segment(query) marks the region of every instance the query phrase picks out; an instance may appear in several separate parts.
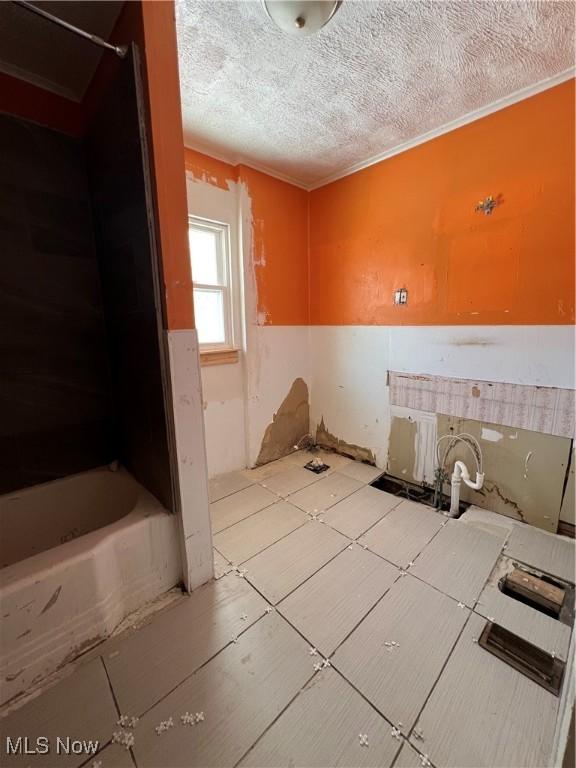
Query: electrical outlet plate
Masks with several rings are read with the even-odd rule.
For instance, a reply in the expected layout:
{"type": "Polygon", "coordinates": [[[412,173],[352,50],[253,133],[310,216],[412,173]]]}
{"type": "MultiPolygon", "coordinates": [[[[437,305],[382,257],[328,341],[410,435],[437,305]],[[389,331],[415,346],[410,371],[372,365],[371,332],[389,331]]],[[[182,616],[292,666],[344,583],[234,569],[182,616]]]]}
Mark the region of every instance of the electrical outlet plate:
{"type": "Polygon", "coordinates": [[[394,305],[400,305],[407,304],[407,289],[401,288],[394,291],[394,305]]]}

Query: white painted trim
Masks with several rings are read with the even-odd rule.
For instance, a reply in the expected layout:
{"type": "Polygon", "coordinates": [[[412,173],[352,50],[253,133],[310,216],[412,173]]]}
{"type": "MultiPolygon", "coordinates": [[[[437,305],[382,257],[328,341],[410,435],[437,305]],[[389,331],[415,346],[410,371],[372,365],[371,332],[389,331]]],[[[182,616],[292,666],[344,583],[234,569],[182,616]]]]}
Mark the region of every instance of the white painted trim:
{"type": "Polygon", "coordinates": [[[528,86],[478,109],[468,113],[439,127],[418,136],[391,149],[348,167],[344,170],[328,176],[313,185],[308,186],[308,190],[314,190],[371,166],[380,162],[475,121],[565,82],[576,76],[576,68],[570,68],[551,77],[532,85],[528,86]]]}
{"type": "Polygon", "coordinates": [[[235,166],[241,164],[307,191],[312,191],[399,154],[510,106],[576,77],[576,68],[572,67],[553,76],[521,89],[491,103],[400,144],[390,149],[347,167],[343,170],[327,176],[312,184],[308,184],[262,165],[258,165],[240,155],[217,153],[208,146],[202,146],[199,142],[186,143],[186,147],[235,166]]]}
{"type": "Polygon", "coordinates": [[[187,591],[191,591],[213,578],[212,534],[209,506],[207,465],[204,431],[203,401],[196,329],[166,330],[167,335],[172,393],[176,457],[178,473],[180,540],[184,583],[187,591]]]}

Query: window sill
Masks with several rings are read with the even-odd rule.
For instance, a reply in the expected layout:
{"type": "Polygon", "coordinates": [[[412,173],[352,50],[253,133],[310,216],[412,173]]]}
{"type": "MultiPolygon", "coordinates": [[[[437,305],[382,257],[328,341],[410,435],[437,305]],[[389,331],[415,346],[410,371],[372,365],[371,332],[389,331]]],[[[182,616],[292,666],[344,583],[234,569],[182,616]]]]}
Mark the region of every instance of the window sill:
{"type": "Polygon", "coordinates": [[[200,362],[201,366],[236,364],[239,360],[239,350],[235,349],[229,349],[227,350],[214,350],[200,351],[200,362]]]}

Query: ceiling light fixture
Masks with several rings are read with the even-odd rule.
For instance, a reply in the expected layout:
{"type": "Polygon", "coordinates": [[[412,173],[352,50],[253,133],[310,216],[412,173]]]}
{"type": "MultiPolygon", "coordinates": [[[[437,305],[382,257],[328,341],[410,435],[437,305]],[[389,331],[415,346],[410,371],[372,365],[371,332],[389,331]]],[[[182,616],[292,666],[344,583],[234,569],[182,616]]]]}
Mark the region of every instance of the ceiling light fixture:
{"type": "Polygon", "coordinates": [[[306,36],[318,32],[334,15],[340,6],[343,0],[261,0],[267,13],[280,29],[288,34],[296,36],[306,36]]]}

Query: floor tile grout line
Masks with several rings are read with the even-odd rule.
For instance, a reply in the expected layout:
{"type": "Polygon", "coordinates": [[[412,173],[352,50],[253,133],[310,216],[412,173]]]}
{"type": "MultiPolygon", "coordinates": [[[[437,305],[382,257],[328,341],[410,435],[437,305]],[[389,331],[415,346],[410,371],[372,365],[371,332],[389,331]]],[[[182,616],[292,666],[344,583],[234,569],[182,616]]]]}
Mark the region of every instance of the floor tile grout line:
{"type": "MultiPolygon", "coordinates": [[[[251,746],[246,750],[238,761],[234,764],[233,768],[236,768],[258,744],[266,734],[287,711],[297,699],[305,690],[316,676],[317,672],[313,672],[311,676],[301,688],[291,699],[288,703],[276,717],[265,729],[251,746]]],[[[348,685],[365,701],[372,710],[390,726],[394,727],[388,718],[387,718],[335,667],[331,667],[334,673],[340,676],[344,681],[348,685]]],[[[393,758],[389,768],[393,768],[392,767],[403,744],[403,740],[393,758]]],[[[298,631],[287,619],[285,619],[289,625],[298,631]]]]}
{"type": "MultiPolygon", "coordinates": [[[[268,598],[264,598],[275,607],[288,597],[301,586],[311,579],[315,575],[320,572],[323,568],[331,562],[347,548],[351,542],[349,539],[347,544],[328,560],[324,563],[295,587],[275,603],[274,603],[268,598]]],[[[252,586],[259,591],[257,587],[250,581],[250,576],[244,577],[249,581],[252,586]]],[[[318,522],[312,520],[308,522],[318,522]]],[[[249,569],[247,569],[247,573],[249,573],[249,569]]]]}
{"type": "Polygon", "coordinates": [[[416,561],[422,554],[425,550],[431,543],[431,542],[435,540],[445,528],[447,528],[447,525],[449,518],[444,517],[441,512],[436,512],[445,518],[444,520],[438,529],[426,543],[411,562],[415,563],[416,561]]]}
{"type": "MultiPolygon", "coordinates": [[[[248,481],[248,483],[245,487],[239,488],[229,493],[227,493],[222,496],[212,500],[209,499],[209,505],[215,504],[235,494],[235,493],[239,493],[259,483],[252,481],[248,481]]],[[[241,469],[237,471],[242,471],[241,469]]]]}
{"type": "Polygon", "coordinates": [[[212,530],[212,536],[214,537],[219,534],[231,528],[241,522],[275,505],[275,504],[279,503],[280,499],[277,499],[259,509],[250,513],[241,519],[236,521],[230,525],[215,532],[213,529],[214,522],[211,514],[212,530]]]}
{"type": "MultiPolygon", "coordinates": [[[[439,593],[457,603],[464,602],[443,591],[436,586],[426,581],[422,578],[411,571],[410,566],[404,568],[389,560],[382,555],[368,547],[367,550],[379,557],[387,563],[396,567],[408,574],[422,583],[432,588],[439,593]]],[[[496,559],[488,576],[484,582],[477,597],[474,600],[474,607],[464,604],[469,610],[473,611],[485,587],[494,567],[501,555],[501,551],[496,559]]],[[[421,551],[415,558],[415,560],[420,556],[432,541],[433,541],[443,528],[441,527],[425,545],[421,551]]]]}
{"type": "MultiPolygon", "coordinates": [[[[286,499],[290,496],[315,484],[326,477],[331,475],[324,476],[311,473],[314,476],[311,482],[291,492],[285,496],[283,496],[266,485],[268,477],[261,481],[257,481],[259,485],[272,492],[280,496],[284,499],[286,499]]],[[[288,471],[291,469],[302,469],[307,472],[304,466],[301,467],[295,464],[290,467],[279,472],[278,474],[288,471]]],[[[269,479],[276,477],[276,474],[270,477],[269,479]]]]}
{"type": "MultiPolygon", "coordinates": [[[[212,547],[231,567],[233,570],[234,566],[233,564],[223,552],[219,550],[217,546],[213,543],[212,547]]],[[[225,575],[227,574],[222,574],[225,575]]]]}
{"type": "Polygon", "coordinates": [[[278,539],[265,546],[264,548],[253,554],[238,564],[240,567],[251,560],[269,549],[276,544],[283,540],[289,536],[302,528],[312,521],[310,520],[306,520],[295,528],[282,536],[278,539]]]}
{"type": "Polygon", "coordinates": [[[108,670],[105,663],[102,654],[97,658],[99,658],[103,668],[108,684],[115,707],[117,711],[117,716],[121,717],[122,713],[109,675],[108,670]]]}
{"type": "Polygon", "coordinates": [[[368,617],[376,608],[397,583],[404,577],[399,573],[393,582],[368,610],[364,615],[350,631],[341,641],[331,653],[330,658],[336,654],[336,653],[341,647],[368,617]]]}
{"type": "MultiPolygon", "coordinates": [[[[332,669],[342,677],[342,678],[379,716],[383,718],[385,722],[393,728],[398,726],[392,722],[389,716],[379,709],[336,665],[332,664],[332,669]]],[[[402,736],[402,742],[409,738],[402,736]]]]}
{"type": "MultiPolygon", "coordinates": [[[[271,546],[284,538],[285,538],[295,531],[302,527],[312,520],[307,519],[291,531],[284,535],[274,542],[268,545],[263,549],[255,553],[241,563],[236,564],[240,565],[245,562],[246,562],[259,554],[267,549],[271,546]]],[[[220,555],[235,567],[235,564],[219,549],[218,549],[217,545],[213,544],[213,548],[217,550],[220,555]]],[[[254,516],[254,515],[259,513],[258,512],[243,519],[239,521],[225,530],[229,530],[240,523],[254,516]]],[[[268,507],[258,511],[262,512],[271,507],[268,507]]],[[[295,507],[299,512],[303,511],[295,507]]],[[[222,530],[217,533],[223,532],[222,530]]],[[[212,534],[215,536],[218,534],[212,534]]]]}
{"type": "MultiPolygon", "coordinates": [[[[319,572],[343,552],[350,545],[348,545],[337,553],[292,590],[284,596],[276,603],[274,603],[262,593],[260,591],[256,585],[251,581],[249,576],[245,577],[256,591],[260,594],[278,610],[280,610],[281,605],[287,598],[319,572]]],[[[355,626],[334,650],[330,655],[331,657],[342,644],[368,616],[380,602],[390,590],[394,584],[396,584],[399,579],[403,577],[401,573],[399,573],[398,577],[376,602],[364,616],[355,626]]],[[[461,602],[454,598],[415,576],[414,577],[420,582],[432,588],[439,593],[455,602],[461,602]]],[[[377,556],[385,562],[398,570],[405,570],[400,568],[396,564],[389,561],[371,550],[368,549],[372,554],[377,556]]],[[[356,540],[351,539],[343,534],[339,531],[336,531],[341,535],[345,536],[351,543],[355,543],[358,545],[356,540]]],[[[441,526],[430,541],[442,530],[441,526]]],[[[285,615],[280,611],[284,619],[288,621],[285,615]]],[[[413,576],[413,574],[409,574],[409,570],[406,570],[405,573],[413,576]]],[[[305,522],[300,528],[307,524],[305,522]]],[[[246,570],[249,574],[249,569],[246,570]]],[[[299,631],[296,627],[293,628],[299,631]]],[[[243,561],[246,563],[250,561],[243,561]]],[[[254,555],[255,558],[258,555],[254,555]]],[[[289,622],[292,627],[293,625],[289,622]]],[[[427,546],[429,542],[425,545],[427,546]]]]}
{"type": "MultiPolygon", "coordinates": [[[[449,651],[445,661],[422,707],[419,711],[414,721],[410,727],[406,736],[402,736],[402,742],[408,742],[416,751],[420,751],[409,742],[409,738],[425,706],[454,650],[467,624],[470,617],[468,616],[449,651]]],[[[332,667],[366,702],[388,723],[397,728],[397,725],[393,724],[390,718],[373,703],[367,697],[344,673],[339,667],[337,661],[332,663],[332,667]]],[[[367,613],[363,620],[367,618],[367,613]]]]}
{"type": "Polygon", "coordinates": [[[402,740],[398,747],[398,748],[390,764],[389,768],[394,768],[394,765],[395,766],[401,751],[404,745],[404,741],[402,740]]]}
{"type": "MultiPolygon", "coordinates": [[[[373,704],[337,667],[331,664],[331,668],[365,701],[384,721],[392,727],[394,726],[390,719],[373,704]]],[[[313,644],[309,638],[283,614],[279,611],[277,607],[273,606],[274,609],[287,624],[308,644],[313,648],[313,644]]],[[[311,676],[273,722],[275,722],[288,708],[291,704],[309,684],[316,674],[315,671],[311,676]]],[[[239,761],[235,764],[234,768],[243,760],[264,734],[273,724],[272,722],[254,743],[242,756],[239,761]]],[[[320,655],[324,658],[331,659],[335,652],[327,656],[320,655]]],[[[391,589],[393,584],[387,591],[391,589]]]]}
{"type": "MultiPolygon", "coordinates": [[[[367,549],[373,554],[379,557],[387,563],[403,571],[404,575],[408,575],[442,595],[457,603],[461,603],[462,601],[443,591],[436,586],[426,581],[419,576],[411,572],[410,568],[403,569],[372,550],[367,549]]],[[[474,610],[470,606],[464,603],[465,607],[470,610],[474,610]]]]}
{"type": "MultiPolygon", "coordinates": [[[[389,768],[396,768],[397,761],[399,757],[401,749],[405,746],[407,746],[415,751],[418,755],[422,755],[425,753],[420,752],[406,737],[402,742],[401,746],[396,755],[393,762],[389,768]]],[[[432,762],[427,754],[426,756],[429,761],[430,768],[436,768],[436,764],[432,762]]]]}
{"type": "MultiPolygon", "coordinates": [[[[398,503],[386,511],[378,520],[373,523],[355,539],[357,541],[368,533],[377,525],[381,522],[394,510],[402,503],[402,499],[398,503]]],[[[365,487],[371,487],[370,485],[365,487]]]]}
{"type": "MultiPolygon", "coordinates": [[[[138,714],[138,718],[141,719],[147,715],[151,710],[163,701],[183,684],[191,678],[227,648],[233,644],[233,640],[231,639],[197,667],[183,678],[177,684],[149,706],[138,714]]],[[[245,626],[236,637],[238,639],[267,615],[265,611],[253,621],[245,626]]],[[[226,576],[231,575],[226,573],[226,576]]]]}
{"type": "MultiPolygon", "coordinates": [[[[231,528],[241,522],[275,505],[275,504],[283,502],[288,503],[295,508],[307,514],[312,514],[290,501],[290,497],[299,492],[298,490],[285,497],[266,487],[261,484],[256,482],[245,488],[234,492],[214,502],[211,502],[210,505],[217,503],[225,498],[228,499],[235,495],[236,493],[240,493],[248,488],[258,485],[277,497],[274,501],[236,521],[230,525],[217,531],[212,530],[213,536],[215,536],[231,528]]],[[[337,501],[342,501],[361,489],[359,488],[337,501]]],[[[299,490],[304,490],[319,481],[315,481],[299,490]]],[[[211,513],[212,529],[214,525],[214,521],[211,513]]],[[[328,478],[319,478],[323,480],[328,478]]],[[[339,502],[335,502],[333,506],[339,502]]],[[[323,510],[321,511],[325,512],[328,510],[323,510]]]]}
{"type": "MultiPolygon", "coordinates": [[[[359,491],[368,484],[362,484],[362,486],[351,491],[340,498],[324,509],[315,512],[304,509],[293,502],[291,502],[292,504],[308,514],[315,514],[320,515],[326,512],[337,504],[343,501],[359,491]]],[[[324,480],[328,479],[335,474],[340,474],[336,471],[330,475],[320,479],[324,480]]],[[[301,491],[296,491],[288,497],[285,498],[287,500],[301,491]]],[[[310,485],[299,490],[305,490],[312,486],[310,485]]],[[[342,476],[350,480],[355,480],[347,476],[342,476]]],[[[363,482],[358,480],[355,482],[363,482]]]]}
{"type": "MultiPolygon", "coordinates": [[[[355,685],[352,681],[348,679],[340,669],[333,663],[331,663],[331,668],[335,670],[369,705],[372,709],[380,715],[391,727],[395,727],[388,716],[386,715],[371,702],[355,685]]],[[[309,638],[282,613],[278,609],[277,605],[273,605],[274,610],[279,613],[282,619],[303,639],[312,646],[314,645],[309,638]]],[[[356,625],[355,630],[360,625],[375,608],[378,603],[389,593],[392,588],[402,577],[399,575],[392,585],[386,591],[372,608],[368,611],[360,622],[356,625]]],[[[434,688],[439,678],[443,671],[445,666],[453,651],[455,646],[468,622],[469,616],[464,623],[462,628],[452,647],[432,689],[434,688]]],[[[402,738],[402,743],[408,741],[409,735],[412,731],[420,716],[422,711],[421,708],[413,724],[410,728],[408,736],[402,738]]],[[[329,656],[323,657],[324,658],[332,659],[335,653],[350,635],[351,633],[346,637],[329,656]]],[[[255,745],[259,739],[258,739],[243,755],[235,766],[244,758],[255,745]]],[[[310,682],[310,678],[294,698],[289,702],[291,703],[310,682]]],[[[254,587],[255,590],[261,594],[258,589],[254,587]]],[[[284,712],[287,709],[289,705],[282,711],[284,712]]],[[[263,595],[261,596],[269,602],[263,595]]],[[[336,556],[330,560],[334,560],[336,556]]],[[[401,743],[399,749],[400,749],[402,745],[401,743]]],[[[315,573],[318,573],[320,569],[315,573]]]]}
{"type": "Polygon", "coordinates": [[[448,664],[453,655],[454,651],[464,632],[469,622],[473,612],[469,609],[469,614],[450,649],[444,663],[441,668],[439,673],[434,682],[421,708],[420,709],[407,737],[408,741],[421,716],[448,664]]]}
{"type": "MultiPolygon", "coordinates": [[[[352,539],[355,543],[360,544],[359,540],[364,536],[371,530],[379,523],[383,521],[398,505],[396,505],[388,510],[376,521],[371,525],[364,531],[359,534],[359,535],[352,539]]],[[[349,534],[347,534],[337,528],[327,520],[323,521],[328,525],[334,530],[350,538],[349,534]]],[[[327,510],[326,509],[326,513],[335,508],[340,502],[336,502],[338,503],[334,505],[327,510]]],[[[351,498],[351,496],[341,500],[342,502],[351,498]]],[[[355,493],[359,492],[364,489],[359,489],[355,493]]]]}
{"type": "MultiPolygon", "coordinates": [[[[318,573],[327,565],[337,558],[349,546],[348,544],[341,549],[312,573],[308,576],[295,587],[288,592],[275,603],[263,594],[256,585],[251,582],[249,576],[243,577],[247,579],[257,592],[275,608],[278,605],[309,580],[318,573]]],[[[310,520],[311,524],[312,523],[317,521],[310,520]]],[[[246,569],[249,574],[251,572],[247,569],[246,569]]]]}
{"type": "MultiPolygon", "coordinates": [[[[328,475],[323,476],[319,476],[314,480],[310,483],[302,488],[298,489],[287,495],[283,496],[276,492],[272,489],[268,488],[262,481],[256,481],[252,482],[247,486],[224,496],[212,502],[210,502],[210,506],[217,503],[222,500],[230,498],[236,494],[236,493],[240,493],[249,488],[257,485],[274,494],[278,499],[280,501],[284,501],[299,509],[309,515],[308,511],[303,509],[292,502],[289,501],[290,497],[295,495],[297,493],[316,484],[320,481],[327,479],[335,474],[340,474],[335,470],[328,475]]],[[[221,533],[222,531],[227,530],[231,527],[244,519],[246,519],[254,514],[267,508],[278,502],[277,500],[259,510],[247,516],[241,520],[217,532],[217,533],[221,533]]],[[[354,493],[362,489],[363,488],[358,488],[340,499],[331,506],[335,506],[335,504],[340,502],[352,495],[354,493]]],[[[344,476],[364,484],[362,487],[364,487],[369,484],[351,477],[349,476],[344,476]]],[[[294,464],[293,467],[299,468],[298,465],[294,464]]],[[[324,512],[328,510],[323,510],[324,512]]]]}
{"type": "MultiPolygon", "coordinates": [[[[118,718],[120,718],[122,714],[120,708],[107,668],[102,655],[97,658],[99,658],[107,680],[110,691],[116,710],[118,718]]],[[[97,756],[102,751],[113,743],[111,737],[100,750],[94,755],[92,756],[82,764],[82,766],[86,765],[89,761],[97,756]]],[[[134,766],[137,766],[135,758],[131,747],[129,751],[134,766]]]]}
{"type": "MultiPolygon", "coordinates": [[[[427,542],[423,546],[421,550],[415,555],[413,562],[417,559],[428,546],[436,537],[445,526],[443,523],[427,542]]],[[[389,514],[400,506],[400,503],[394,507],[376,523],[362,535],[362,537],[367,535],[367,533],[386,518],[389,514]]],[[[401,568],[406,571],[409,566],[403,567],[405,566],[396,566],[401,568]]],[[[368,547],[373,554],[379,554],[372,550],[368,547]]],[[[436,512],[433,508],[429,508],[432,510],[436,512]]],[[[380,556],[386,560],[381,554],[380,556]]],[[[386,562],[392,562],[388,560],[386,562]]],[[[425,504],[421,506],[426,506],[425,504]]],[[[436,514],[441,514],[440,512],[436,514]]],[[[401,500],[405,501],[406,499],[401,500]]],[[[414,502],[417,503],[419,502],[414,502]]]]}
{"type": "Polygon", "coordinates": [[[285,706],[268,725],[250,746],[233,765],[232,768],[236,768],[247,756],[251,752],[267,733],[283,715],[301,694],[314,678],[316,676],[316,672],[312,672],[312,673],[305,683],[294,695],[285,706]]]}
{"type": "MultiPolygon", "coordinates": [[[[288,458],[296,453],[296,451],[278,459],[273,462],[269,462],[270,465],[276,462],[282,462],[286,461],[287,463],[280,468],[269,476],[271,478],[284,471],[295,468],[305,469],[306,461],[305,464],[300,464],[294,461],[295,462],[290,461],[288,458]]],[[[338,470],[332,469],[331,473],[320,473],[313,482],[317,482],[317,481],[329,476],[338,470]]],[[[267,478],[265,476],[264,478],[251,481],[253,484],[257,484],[261,485],[265,482],[267,478]]],[[[257,471],[259,467],[255,467],[251,469],[247,468],[243,470],[235,470],[241,472],[246,472],[257,471]]],[[[334,453],[337,456],[341,456],[341,454],[334,453]]],[[[267,466],[267,463],[259,466],[267,466]]],[[[311,452],[310,454],[313,458],[311,452]]],[[[245,479],[249,479],[248,477],[245,479]]]]}

